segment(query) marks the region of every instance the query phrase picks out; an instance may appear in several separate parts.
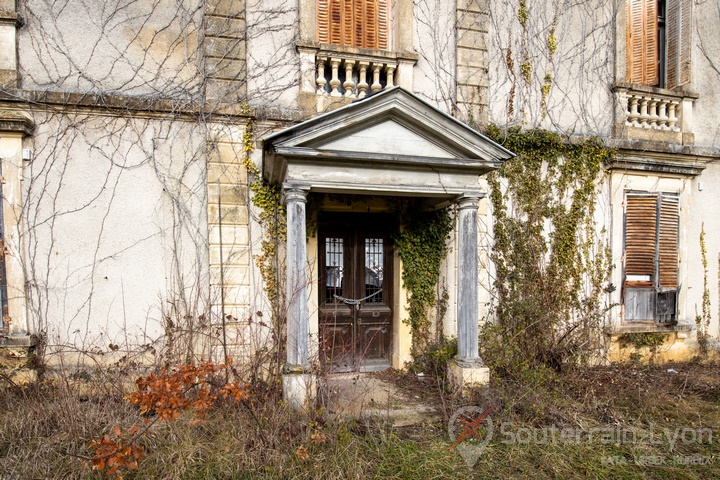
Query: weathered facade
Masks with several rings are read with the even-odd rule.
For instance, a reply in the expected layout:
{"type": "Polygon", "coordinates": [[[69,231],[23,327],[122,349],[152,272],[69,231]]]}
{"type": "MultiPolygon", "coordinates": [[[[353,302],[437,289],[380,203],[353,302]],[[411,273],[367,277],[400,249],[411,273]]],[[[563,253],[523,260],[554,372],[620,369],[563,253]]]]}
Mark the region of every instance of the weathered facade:
{"type": "Polygon", "coordinates": [[[695,355],[699,329],[712,343],[718,340],[720,225],[714,207],[720,198],[720,142],[717,113],[720,109],[720,38],[712,32],[720,14],[713,2],[638,0],[602,2],[382,0],[212,1],[166,0],[150,3],[0,0],[0,153],[4,251],[2,345],[19,356],[41,338],[47,362],[150,358],[170,345],[203,357],[250,356],[287,332],[286,390],[304,389],[321,360],[351,370],[402,366],[412,358],[401,260],[391,246],[396,199],[415,199],[427,209],[456,204],[457,223],[440,279],[449,306],[438,328],[460,339],[459,374],[472,381],[483,375],[477,353],[477,324],[493,318],[492,223],[484,176],[513,154],[476,132],[489,124],[547,129],[575,139],[595,136],[616,152],[596,184],[598,237],[610,247],[613,266],[605,300],[610,308],[604,330],[611,358],[626,356],[615,340],[625,332],[662,332],[668,337],[658,354],[667,358],[695,355]],[[267,260],[267,211],[252,203],[254,180],[279,187],[287,210],[287,240],[272,254],[285,260],[271,283],[261,260],[267,260]],[[287,317],[287,330],[278,333],[271,319],[287,317]],[[338,351],[328,354],[322,347],[339,338],[338,351]]]}

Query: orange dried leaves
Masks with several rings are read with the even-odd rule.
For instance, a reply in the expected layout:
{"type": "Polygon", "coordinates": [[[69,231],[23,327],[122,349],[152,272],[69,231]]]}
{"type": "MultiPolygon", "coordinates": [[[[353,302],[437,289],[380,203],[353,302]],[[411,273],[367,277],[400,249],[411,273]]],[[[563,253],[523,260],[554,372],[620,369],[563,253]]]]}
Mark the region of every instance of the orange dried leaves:
{"type": "MultiPolygon", "coordinates": [[[[159,374],[154,373],[138,378],[136,382],[138,390],[127,396],[126,400],[139,409],[140,414],[146,416],[145,423],[157,421],[175,421],[182,412],[192,409],[194,413],[193,424],[199,423],[220,399],[229,399],[235,402],[245,400],[248,396],[248,386],[219,380],[217,373],[228,368],[230,364],[217,364],[207,362],[199,365],[182,365],[172,369],[162,368],[159,374]]],[[[109,433],[87,445],[92,452],[92,469],[103,471],[117,480],[122,480],[121,469],[134,469],[144,456],[144,448],[135,444],[137,438],[147,432],[147,428],[138,434],[139,428],[135,426],[128,430],[129,439],[123,439],[122,429],[118,425],[112,429],[113,439],[109,433]]]]}

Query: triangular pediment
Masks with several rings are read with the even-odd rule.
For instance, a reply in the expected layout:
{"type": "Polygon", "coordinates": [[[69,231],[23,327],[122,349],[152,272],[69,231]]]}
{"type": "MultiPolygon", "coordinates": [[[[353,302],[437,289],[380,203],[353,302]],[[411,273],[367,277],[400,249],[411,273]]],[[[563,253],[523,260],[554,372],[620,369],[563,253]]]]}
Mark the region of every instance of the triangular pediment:
{"type": "Polygon", "coordinates": [[[342,190],[330,185],[362,184],[362,177],[373,178],[373,184],[368,183],[366,188],[387,191],[399,186],[398,179],[431,171],[437,174],[460,176],[469,184],[482,175],[496,168],[514,154],[473,129],[402,88],[395,87],[291,127],[264,138],[263,176],[272,182],[306,185],[310,189],[342,190]],[[385,177],[372,176],[379,169],[384,169],[385,177]],[[387,185],[375,185],[384,178],[387,178],[387,185]]]}
{"type": "Polygon", "coordinates": [[[315,147],[321,150],[374,153],[379,154],[392,154],[400,152],[405,155],[434,157],[439,158],[455,158],[457,155],[435,143],[431,140],[393,119],[389,119],[350,133],[344,136],[321,143],[315,147]]]}

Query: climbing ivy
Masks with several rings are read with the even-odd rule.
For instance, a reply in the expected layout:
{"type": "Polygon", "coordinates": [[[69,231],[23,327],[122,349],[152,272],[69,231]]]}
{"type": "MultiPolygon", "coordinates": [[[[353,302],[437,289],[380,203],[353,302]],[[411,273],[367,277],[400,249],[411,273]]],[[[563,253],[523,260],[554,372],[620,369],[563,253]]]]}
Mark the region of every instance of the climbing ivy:
{"type": "Polygon", "coordinates": [[[668,334],[660,332],[629,332],[618,335],[618,342],[622,348],[627,348],[631,346],[635,349],[631,355],[631,359],[640,361],[642,359],[642,355],[639,351],[646,347],[652,356],[657,353],[657,349],[665,343],[668,334]]]}
{"type": "Polygon", "coordinates": [[[403,227],[394,237],[395,246],[403,263],[402,277],[404,286],[408,292],[409,316],[407,323],[411,326],[413,337],[412,353],[416,358],[423,352],[431,339],[429,314],[431,307],[435,306],[437,299],[437,287],[440,275],[440,266],[447,253],[447,240],[453,226],[453,219],[448,208],[429,212],[425,212],[410,203],[404,203],[399,213],[403,227]]]}
{"type": "Polygon", "coordinates": [[[603,164],[613,153],[594,138],[574,144],[554,133],[542,130],[522,131],[519,127],[504,131],[491,125],[486,135],[517,153],[517,157],[505,163],[497,172],[489,175],[490,196],[494,212],[494,247],[491,255],[496,269],[495,288],[497,326],[489,330],[495,339],[513,347],[501,350],[519,352],[522,357],[507,360],[539,363],[559,369],[570,362],[589,357],[599,337],[598,329],[605,311],[602,300],[609,276],[610,258],[607,246],[598,241],[595,221],[595,190],[603,164]]]}
{"type": "Polygon", "coordinates": [[[272,320],[275,333],[276,343],[281,350],[285,343],[282,339],[284,327],[284,295],[282,287],[282,266],[279,256],[279,248],[285,242],[287,230],[286,219],[286,209],[282,202],[282,193],[280,185],[272,185],[264,180],[259,169],[251,158],[254,148],[254,121],[250,119],[243,134],[243,148],[244,154],[242,162],[246,169],[251,180],[249,184],[250,189],[253,194],[252,199],[253,204],[259,208],[258,221],[264,232],[261,244],[261,253],[254,257],[255,262],[260,271],[266,287],[266,293],[272,309],[272,320]]]}
{"type": "Polygon", "coordinates": [[[702,307],[701,314],[696,314],[697,338],[700,347],[700,351],[703,355],[707,355],[708,349],[709,329],[711,317],[711,309],[708,272],[707,248],[705,238],[704,222],[701,227],[700,240],[701,255],[704,277],[704,284],[702,299],[702,307]]]}

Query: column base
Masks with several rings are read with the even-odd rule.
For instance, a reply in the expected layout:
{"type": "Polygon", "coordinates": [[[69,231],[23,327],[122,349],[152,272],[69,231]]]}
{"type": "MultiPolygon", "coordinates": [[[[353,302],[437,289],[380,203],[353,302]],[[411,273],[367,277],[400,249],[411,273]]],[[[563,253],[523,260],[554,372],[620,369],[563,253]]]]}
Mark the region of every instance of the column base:
{"type": "Polygon", "coordinates": [[[459,362],[454,360],[448,363],[448,378],[453,386],[462,390],[463,394],[470,388],[483,386],[489,384],[489,368],[479,363],[475,363],[471,364],[459,362]]]}
{"type": "Polygon", "coordinates": [[[316,375],[311,373],[287,373],[282,375],[283,393],[283,401],[295,411],[306,410],[313,406],[317,395],[317,386],[316,375]]]}

